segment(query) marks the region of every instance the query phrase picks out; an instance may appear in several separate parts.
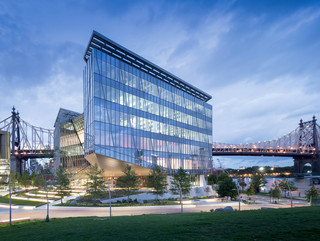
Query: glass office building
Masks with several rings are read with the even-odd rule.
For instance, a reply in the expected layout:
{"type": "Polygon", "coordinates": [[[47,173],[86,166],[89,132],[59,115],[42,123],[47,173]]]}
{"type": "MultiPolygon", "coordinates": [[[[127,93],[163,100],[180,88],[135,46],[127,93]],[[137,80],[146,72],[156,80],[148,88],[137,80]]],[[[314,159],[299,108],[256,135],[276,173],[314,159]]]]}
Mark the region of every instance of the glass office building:
{"type": "Polygon", "coordinates": [[[105,170],[106,175],[114,176],[121,175],[121,170],[128,163],[141,175],[147,174],[152,165],[156,164],[162,166],[169,174],[181,167],[193,174],[204,174],[207,168],[211,168],[212,152],[212,106],[206,102],[211,99],[210,95],[187,83],[163,69],[94,31],[84,57],[86,64],[83,75],[84,93],[84,113],[85,157],[92,164],[96,163],[105,170]]]}

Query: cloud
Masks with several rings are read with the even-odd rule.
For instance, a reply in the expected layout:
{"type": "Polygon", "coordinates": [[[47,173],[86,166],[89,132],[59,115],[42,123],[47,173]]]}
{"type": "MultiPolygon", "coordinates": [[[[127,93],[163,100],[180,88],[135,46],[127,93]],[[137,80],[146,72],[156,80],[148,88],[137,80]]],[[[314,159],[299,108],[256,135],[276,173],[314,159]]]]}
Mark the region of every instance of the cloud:
{"type": "Polygon", "coordinates": [[[268,32],[268,35],[272,36],[276,36],[278,38],[282,38],[289,37],[287,36],[296,32],[305,25],[306,25],[310,24],[316,20],[318,20],[320,16],[320,10],[316,8],[303,8],[285,17],[270,28],[268,32]]]}
{"type": "Polygon", "coordinates": [[[308,83],[308,76],[288,76],[279,76],[279,77],[264,83],[258,80],[257,78],[244,80],[218,89],[214,97],[214,123],[213,127],[214,131],[214,141],[218,142],[235,144],[240,143],[263,141],[278,138],[289,133],[297,127],[300,118],[307,120],[311,119],[313,114],[320,116],[320,113],[317,107],[317,101],[320,97],[320,93],[309,93],[303,83],[308,83]],[[299,87],[296,83],[300,83],[299,87]]]}
{"type": "Polygon", "coordinates": [[[213,166],[216,168],[220,168],[220,164],[223,168],[230,168],[237,169],[241,167],[263,166],[282,166],[280,167],[287,166],[292,166],[293,162],[292,158],[274,157],[240,157],[242,156],[236,157],[221,157],[223,156],[217,156],[213,157],[213,166]]]}
{"type": "Polygon", "coordinates": [[[0,6],[0,120],[10,115],[12,105],[16,105],[24,119],[32,124],[49,128],[53,126],[59,107],[82,112],[82,72],[84,65],[82,58],[92,30],[96,30],[131,50],[169,71],[193,85],[204,90],[213,96],[212,100],[214,120],[214,141],[235,143],[260,141],[279,137],[288,133],[297,127],[300,117],[308,121],[314,113],[319,117],[318,103],[320,91],[320,64],[318,54],[320,50],[320,33],[318,29],[320,22],[320,11],[319,4],[312,3],[284,3],[265,1],[252,2],[240,1],[156,1],[83,1],[45,2],[33,1],[23,2],[1,1],[0,6]]]}
{"type": "MultiPolygon", "coordinates": [[[[63,66],[63,62],[58,62],[56,68],[56,74],[49,77],[46,83],[41,84],[35,87],[34,86],[28,87],[15,91],[11,97],[14,103],[7,103],[10,104],[15,104],[16,109],[20,112],[20,117],[27,122],[35,126],[46,128],[53,129],[54,122],[60,107],[80,112],[83,112],[82,103],[83,103],[82,92],[82,79],[64,72],[60,67],[63,66]]],[[[1,116],[9,116],[11,108],[3,111],[6,112],[1,116]]],[[[1,91],[0,95],[5,95],[5,91],[1,91]]]]}

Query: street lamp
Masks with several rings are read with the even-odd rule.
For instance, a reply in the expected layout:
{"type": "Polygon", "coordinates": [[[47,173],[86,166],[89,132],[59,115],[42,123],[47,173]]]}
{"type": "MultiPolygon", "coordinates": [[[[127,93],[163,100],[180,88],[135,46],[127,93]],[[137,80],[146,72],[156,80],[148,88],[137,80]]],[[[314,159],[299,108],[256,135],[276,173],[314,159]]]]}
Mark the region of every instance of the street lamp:
{"type": "Polygon", "coordinates": [[[108,187],[109,197],[110,211],[110,219],[112,215],[111,214],[111,192],[110,188],[109,179],[107,179],[108,187]]]}
{"type": "Polygon", "coordinates": [[[182,193],[181,184],[179,180],[178,182],[179,186],[180,198],[181,209],[181,213],[183,213],[183,208],[182,197],[182,193]]]}
{"type": "Polygon", "coordinates": [[[9,174],[9,206],[10,204],[9,213],[9,222],[11,226],[12,224],[12,210],[11,195],[11,179],[9,174]]]}
{"type": "Polygon", "coordinates": [[[293,206],[292,194],[289,183],[287,181],[287,185],[290,192],[291,198],[291,209],[293,206]]]}
{"type": "Polygon", "coordinates": [[[237,190],[238,194],[239,208],[239,212],[240,210],[240,203],[241,199],[240,198],[239,185],[237,182],[238,185],[236,185],[237,190]]]}
{"type": "Polygon", "coordinates": [[[49,222],[50,221],[49,216],[49,204],[48,193],[47,180],[45,180],[45,176],[43,176],[44,180],[44,183],[46,191],[47,206],[47,211],[46,220],[44,221],[49,222]]]}

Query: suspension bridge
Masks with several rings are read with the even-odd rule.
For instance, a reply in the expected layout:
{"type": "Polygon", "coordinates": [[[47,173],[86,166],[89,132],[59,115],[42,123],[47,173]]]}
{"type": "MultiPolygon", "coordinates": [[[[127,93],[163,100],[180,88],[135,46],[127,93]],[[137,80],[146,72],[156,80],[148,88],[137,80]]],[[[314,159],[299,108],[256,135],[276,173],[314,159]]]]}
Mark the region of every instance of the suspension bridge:
{"type": "Polygon", "coordinates": [[[54,152],[54,131],[52,130],[34,126],[20,118],[19,113],[13,108],[11,114],[9,117],[1,121],[0,122],[0,131],[10,132],[10,148],[11,170],[22,173],[25,168],[27,160],[31,159],[42,158],[53,158],[54,152]]]}
{"type": "MultiPolygon", "coordinates": [[[[320,150],[319,146],[320,138],[320,128],[314,115],[313,120],[304,122],[300,120],[299,126],[294,130],[288,134],[277,139],[266,141],[253,143],[239,144],[230,144],[214,142],[212,146],[212,156],[263,156],[286,157],[292,157],[294,160],[294,173],[302,173],[304,165],[308,163],[312,165],[312,174],[320,174],[320,150]]],[[[11,169],[17,172],[22,172],[25,168],[26,161],[29,159],[44,158],[53,158],[54,154],[54,137],[53,130],[43,128],[34,126],[21,119],[18,113],[13,106],[11,116],[0,122],[0,130],[5,131],[10,133],[11,169]]]]}
{"type": "Polygon", "coordinates": [[[319,153],[320,131],[320,127],[317,123],[314,115],[312,120],[304,122],[300,120],[299,126],[294,130],[288,134],[277,139],[266,141],[253,143],[239,144],[230,144],[214,142],[212,148],[212,156],[263,156],[286,157],[292,157],[294,160],[294,173],[302,173],[304,165],[308,163],[312,165],[312,174],[320,174],[320,158],[319,153]]]}

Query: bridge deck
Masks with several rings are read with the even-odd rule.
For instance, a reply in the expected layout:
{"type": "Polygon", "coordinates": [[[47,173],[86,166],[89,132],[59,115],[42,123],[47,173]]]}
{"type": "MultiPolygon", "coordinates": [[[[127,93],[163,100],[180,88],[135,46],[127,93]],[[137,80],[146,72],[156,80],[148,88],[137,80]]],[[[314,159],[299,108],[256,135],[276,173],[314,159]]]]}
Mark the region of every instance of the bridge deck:
{"type": "Polygon", "coordinates": [[[310,158],[314,156],[314,153],[306,153],[288,152],[260,152],[242,151],[217,151],[213,150],[212,152],[212,156],[263,156],[282,157],[301,157],[310,158]]]}

